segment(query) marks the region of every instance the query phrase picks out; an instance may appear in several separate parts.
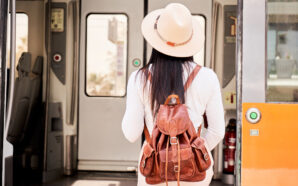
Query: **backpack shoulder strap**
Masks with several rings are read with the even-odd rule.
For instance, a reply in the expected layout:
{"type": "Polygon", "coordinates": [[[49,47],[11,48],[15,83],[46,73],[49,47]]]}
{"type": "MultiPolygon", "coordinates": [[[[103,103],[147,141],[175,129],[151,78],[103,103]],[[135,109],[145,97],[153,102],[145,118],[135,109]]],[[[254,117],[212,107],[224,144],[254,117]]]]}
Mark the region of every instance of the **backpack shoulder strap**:
{"type": "Polygon", "coordinates": [[[149,132],[147,127],[146,124],[145,119],[144,122],[144,129],[145,141],[146,139],[147,143],[150,143],[151,140],[149,132]]]}
{"type": "Polygon", "coordinates": [[[149,70],[148,73],[148,79],[150,82],[151,84],[152,82],[152,74],[149,70]]]}
{"type": "Polygon", "coordinates": [[[198,129],[197,136],[200,137],[202,128],[202,125],[200,125],[198,129]]]}
{"type": "Polygon", "coordinates": [[[193,81],[198,73],[200,71],[201,67],[200,65],[196,65],[196,66],[192,72],[189,76],[184,86],[184,92],[188,91],[187,90],[190,86],[193,81]]]}
{"type": "MultiPolygon", "coordinates": [[[[191,74],[189,76],[184,86],[184,91],[185,93],[190,86],[193,81],[198,73],[200,71],[201,67],[200,65],[196,65],[196,66],[193,70],[191,74]]],[[[200,125],[200,128],[199,126],[197,134],[200,138],[201,131],[202,129],[202,125],[200,125]]]]}

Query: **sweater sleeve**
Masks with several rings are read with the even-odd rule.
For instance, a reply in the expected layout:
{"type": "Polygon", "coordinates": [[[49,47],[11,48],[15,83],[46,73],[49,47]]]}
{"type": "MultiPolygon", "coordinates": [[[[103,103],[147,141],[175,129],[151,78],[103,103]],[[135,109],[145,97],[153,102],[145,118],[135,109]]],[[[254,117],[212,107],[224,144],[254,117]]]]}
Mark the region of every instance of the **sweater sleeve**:
{"type": "Polygon", "coordinates": [[[138,91],[139,82],[140,80],[136,78],[137,72],[138,71],[134,71],[131,75],[128,82],[127,89],[126,109],[125,112],[122,122],[122,129],[123,133],[127,140],[131,142],[132,143],[136,141],[141,135],[143,131],[144,127],[144,107],[140,97],[140,95],[138,91]]]}
{"type": "Polygon", "coordinates": [[[215,73],[212,70],[213,78],[212,76],[213,83],[214,85],[206,106],[206,112],[208,123],[208,128],[202,132],[202,137],[205,139],[210,150],[214,149],[217,144],[223,139],[225,132],[224,110],[223,107],[220,86],[218,79],[215,73]]]}

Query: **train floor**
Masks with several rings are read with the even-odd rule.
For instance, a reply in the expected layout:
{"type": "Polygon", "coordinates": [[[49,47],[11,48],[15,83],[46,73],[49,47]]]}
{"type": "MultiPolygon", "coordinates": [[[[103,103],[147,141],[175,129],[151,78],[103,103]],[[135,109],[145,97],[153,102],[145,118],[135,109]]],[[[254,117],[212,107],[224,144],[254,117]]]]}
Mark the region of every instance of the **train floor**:
{"type": "MultiPolygon", "coordinates": [[[[135,173],[120,173],[100,172],[80,172],[73,176],[65,177],[64,177],[54,181],[43,184],[33,184],[29,186],[136,186],[137,184],[137,178],[135,173]]],[[[219,181],[213,180],[210,186],[231,186],[222,183],[219,181]]]]}

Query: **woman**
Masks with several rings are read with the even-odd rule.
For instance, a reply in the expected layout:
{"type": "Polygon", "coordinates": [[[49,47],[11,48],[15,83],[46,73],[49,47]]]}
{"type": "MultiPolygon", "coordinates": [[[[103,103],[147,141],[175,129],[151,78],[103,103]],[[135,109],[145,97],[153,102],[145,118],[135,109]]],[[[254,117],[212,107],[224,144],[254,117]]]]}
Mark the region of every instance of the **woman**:
{"type": "MultiPolygon", "coordinates": [[[[184,92],[184,84],[189,75],[196,66],[192,56],[201,50],[204,44],[203,31],[199,23],[192,17],[190,12],[183,4],[173,3],[168,5],[163,9],[156,10],[148,14],[144,19],[142,23],[142,33],[146,40],[153,48],[149,63],[140,70],[132,73],[129,79],[127,90],[127,100],[126,111],[122,123],[122,129],[125,136],[130,142],[134,142],[141,136],[144,129],[144,117],[150,136],[154,125],[154,120],[160,104],[163,104],[168,95],[174,93],[178,95],[182,101],[187,106],[189,115],[196,129],[203,123],[203,114],[206,113],[208,120],[208,129],[203,130],[201,136],[205,140],[207,149],[211,158],[210,151],[221,141],[224,136],[225,125],[223,108],[219,82],[215,73],[210,69],[202,67],[190,86],[186,92],[184,92]],[[148,78],[149,71],[152,75],[150,81],[148,78]]],[[[181,182],[181,186],[205,186],[210,184],[213,174],[213,158],[211,165],[206,172],[206,176],[204,180],[199,182],[181,182]]],[[[145,177],[138,172],[138,186],[150,185],[145,182],[145,177]]],[[[175,181],[168,184],[171,186],[178,185],[175,181]]],[[[162,186],[166,184],[165,183],[156,184],[162,186]]]]}

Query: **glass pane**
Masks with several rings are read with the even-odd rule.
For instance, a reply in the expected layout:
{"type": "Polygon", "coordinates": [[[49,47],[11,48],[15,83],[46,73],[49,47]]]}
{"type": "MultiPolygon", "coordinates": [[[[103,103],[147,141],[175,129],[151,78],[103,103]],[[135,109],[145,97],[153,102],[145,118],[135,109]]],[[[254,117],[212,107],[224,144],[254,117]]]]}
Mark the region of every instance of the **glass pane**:
{"type": "MultiPolygon", "coordinates": [[[[194,61],[199,64],[199,65],[204,66],[205,58],[205,44],[203,48],[201,51],[194,55],[194,61]]],[[[204,31],[202,35],[202,37],[206,37],[205,32],[205,18],[203,16],[199,15],[193,15],[199,22],[204,31]]],[[[206,39],[205,40],[206,42],[206,39]]]]}
{"type": "MultiPolygon", "coordinates": [[[[16,67],[20,57],[23,52],[27,52],[28,50],[28,15],[27,15],[24,13],[17,13],[16,16],[16,67]]],[[[9,69],[10,65],[10,17],[8,18],[7,27],[7,66],[9,69]]]]}
{"type": "Polygon", "coordinates": [[[277,2],[276,0],[268,0],[267,11],[267,81],[267,85],[266,100],[269,102],[298,102],[298,0],[295,1],[291,0],[285,0],[277,2]]]}
{"type": "Polygon", "coordinates": [[[87,28],[86,63],[86,93],[90,96],[124,96],[126,89],[127,48],[127,24],[128,20],[126,15],[122,14],[92,14],[87,17],[87,28]]]}

